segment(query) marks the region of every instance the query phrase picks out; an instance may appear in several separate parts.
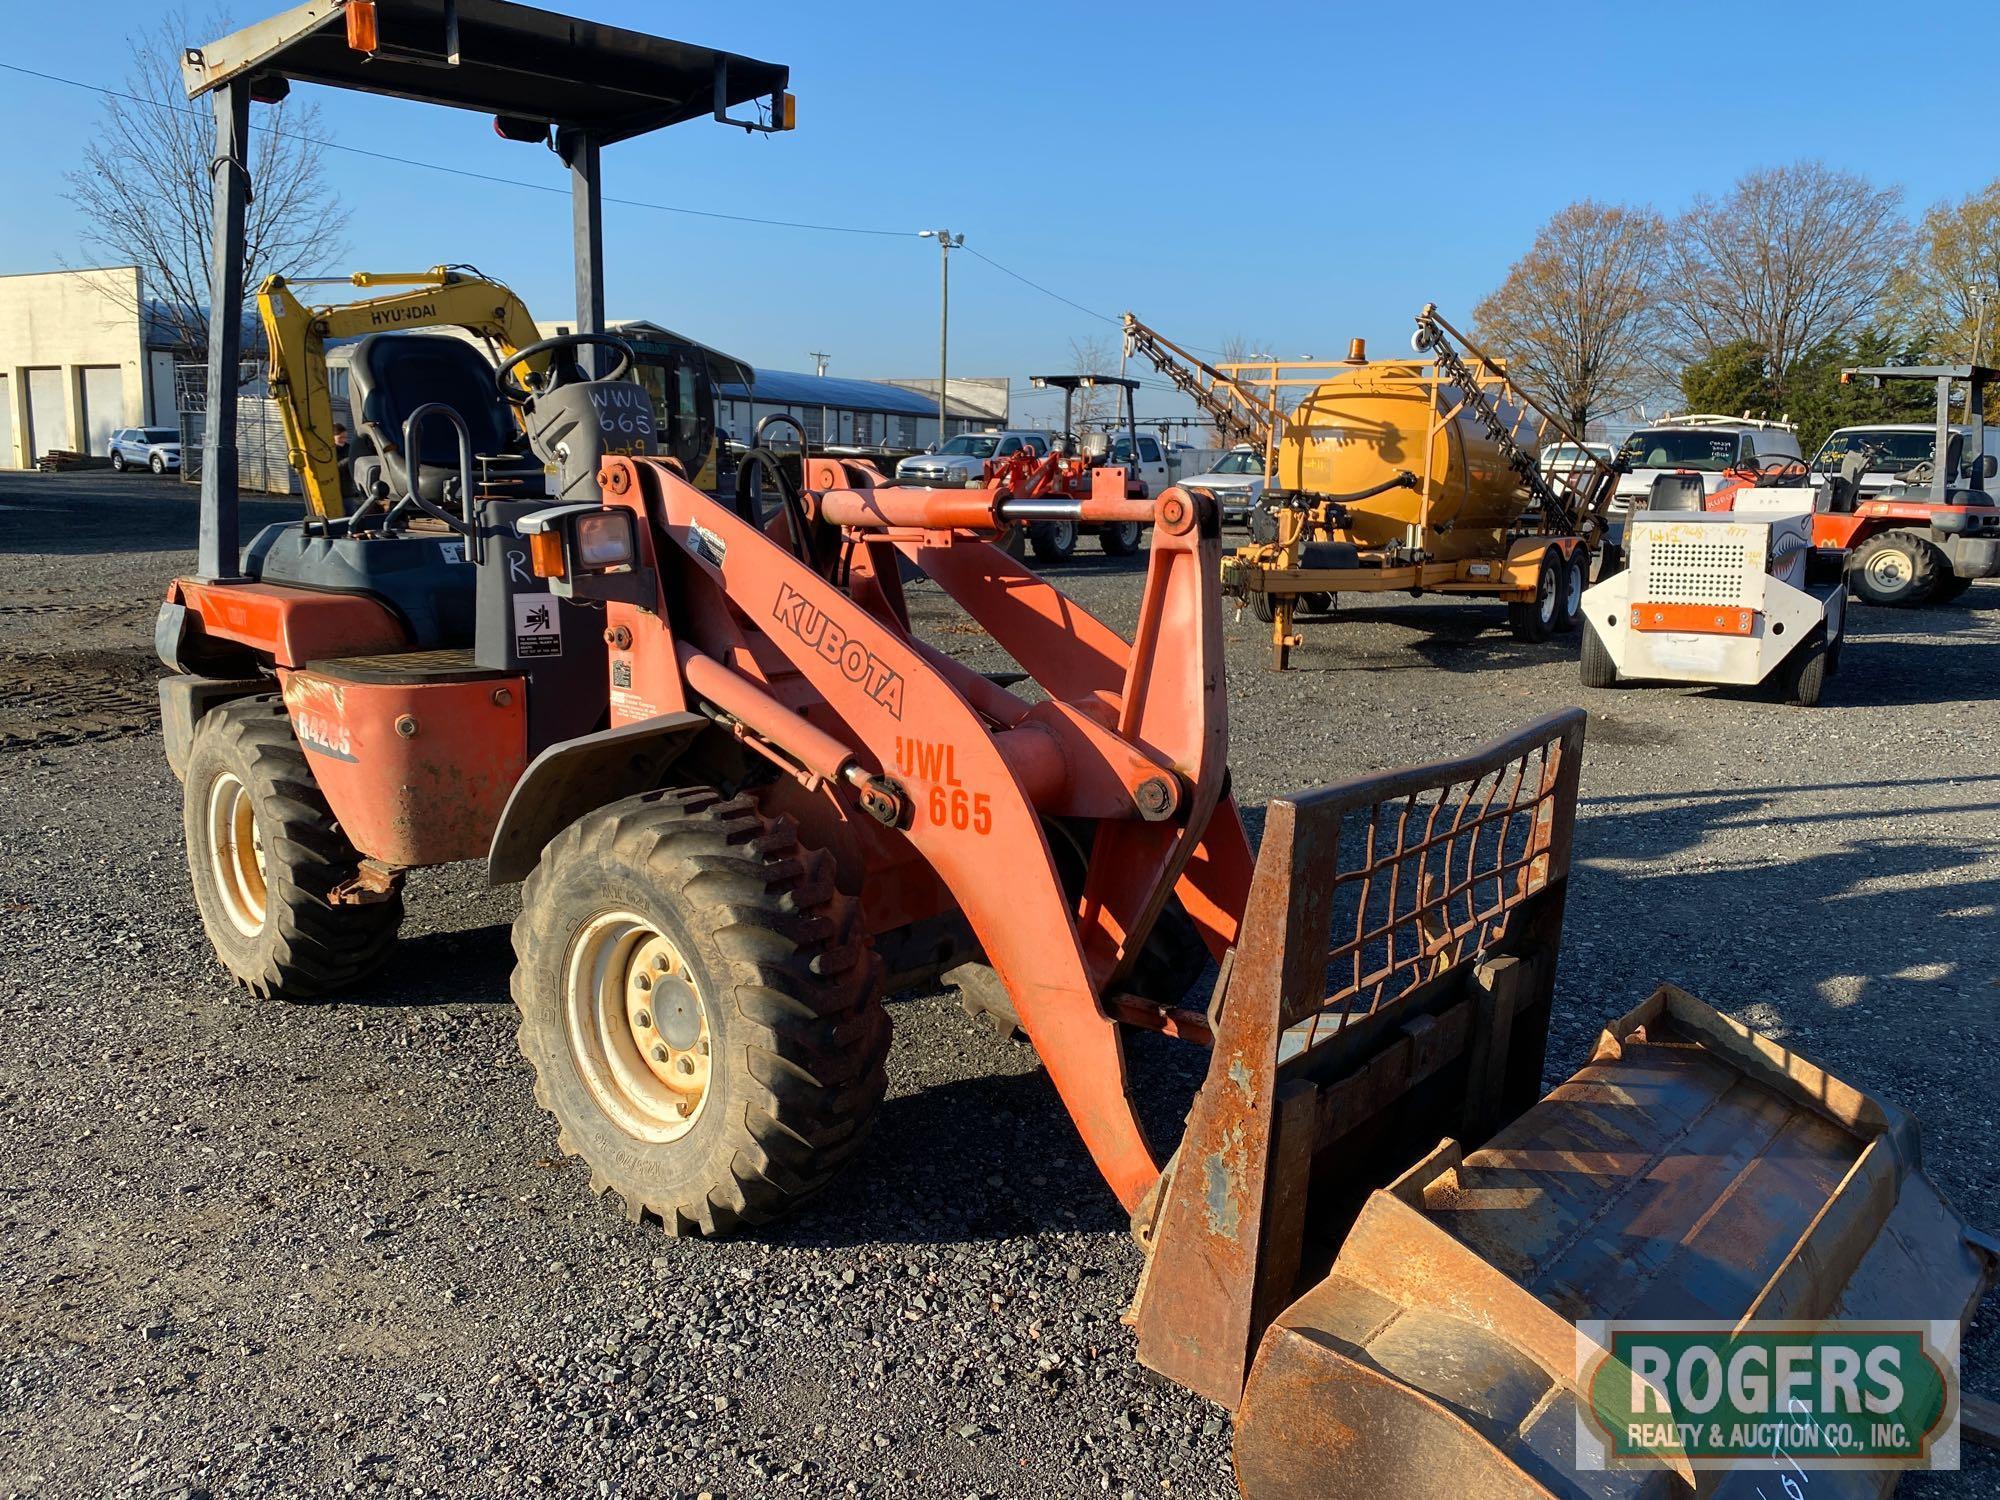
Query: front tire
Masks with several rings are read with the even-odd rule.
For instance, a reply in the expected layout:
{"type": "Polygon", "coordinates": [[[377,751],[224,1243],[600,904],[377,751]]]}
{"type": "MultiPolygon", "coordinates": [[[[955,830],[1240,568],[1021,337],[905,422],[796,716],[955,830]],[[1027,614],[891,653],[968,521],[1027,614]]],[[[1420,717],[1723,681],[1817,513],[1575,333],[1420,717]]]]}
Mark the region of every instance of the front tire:
{"type": "Polygon", "coordinates": [[[1851,592],[1866,602],[1883,607],[1914,607],[1931,601],[1940,578],[1950,574],[1948,559],[1925,537],[1913,531],[1899,530],[1881,533],[1854,549],[1846,571],[1851,592]]]}
{"type": "Polygon", "coordinates": [[[1817,706],[1821,699],[1826,678],[1831,670],[1830,651],[1823,626],[1815,628],[1812,632],[1779,667],[1780,686],[1785,701],[1794,705],[1808,707],[1817,706]]]}
{"type": "Polygon", "coordinates": [[[330,893],[354,874],[360,857],[336,823],[294,735],[280,699],[274,696],[235,700],[204,716],[191,741],[184,792],[184,823],[192,885],[205,930],[220,961],[254,995],[295,1000],[317,997],[349,985],[380,965],[392,945],[403,914],[400,892],[365,904],[332,904],[330,893]]]}
{"type": "Polygon", "coordinates": [[[162,455],[154,454],[150,461],[151,471],[156,475],[163,475],[166,471],[167,465],[162,455]]]}
{"type": "Polygon", "coordinates": [[[1068,520],[1033,522],[1029,529],[1029,540],[1036,559],[1045,563],[1066,562],[1076,551],[1078,538],[1076,522],[1068,520]]]}
{"type": "Polygon", "coordinates": [[[1581,685],[1587,688],[1604,689],[1617,687],[1619,679],[1616,665],[1594,623],[1586,617],[1581,623],[1582,643],[1579,671],[1581,685]]]}
{"type": "Polygon", "coordinates": [[[1100,533],[1100,545],[1106,555],[1116,557],[1132,555],[1139,550],[1142,537],[1142,528],[1139,522],[1128,521],[1107,524],[1102,527],[1100,533]]]}
{"type": "Polygon", "coordinates": [[[537,1073],[536,1098],[557,1120],[561,1148],[589,1164],[593,1191],[616,1193],[632,1222],[654,1215],[671,1235],[712,1235],[772,1221],[824,1186],[861,1144],[883,1095],[890,1026],[877,994],[878,963],[860,930],[858,903],[835,888],[832,856],[802,846],[790,819],[766,820],[749,797],[726,798],[710,788],[679,788],[624,799],[581,818],[552,841],[527,881],[513,935],[520,1047],[537,1073]]]}

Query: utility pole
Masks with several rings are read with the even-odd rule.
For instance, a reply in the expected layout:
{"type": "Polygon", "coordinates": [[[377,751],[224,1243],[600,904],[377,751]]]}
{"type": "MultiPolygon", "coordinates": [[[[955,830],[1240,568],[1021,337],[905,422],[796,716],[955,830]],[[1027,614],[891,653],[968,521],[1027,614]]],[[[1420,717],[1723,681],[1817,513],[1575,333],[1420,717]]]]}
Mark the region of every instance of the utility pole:
{"type": "Polygon", "coordinates": [[[941,254],[940,376],[938,399],[938,443],[941,448],[946,438],[946,415],[948,376],[949,255],[951,250],[962,247],[965,241],[962,233],[955,236],[947,229],[920,231],[920,237],[935,238],[939,242],[941,254]]]}
{"type": "MultiPolygon", "coordinates": [[[[1987,311],[1991,294],[1989,289],[1982,287],[1974,290],[1972,294],[1976,307],[1975,322],[1970,363],[1974,366],[1980,365],[1983,349],[1983,338],[1987,311]]],[[[1967,390],[1964,421],[1969,425],[1976,420],[1983,420],[1983,413],[1976,418],[1973,412],[1972,387],[1969,383],[1967,390]]]]}
{"type": "Polygon", "coordinates": [[[809,358],[815,361],[817,376],[822,377],[826,376],[827,365],[831,356],[826,353],[815,351],[809,351],[809,358]]]}

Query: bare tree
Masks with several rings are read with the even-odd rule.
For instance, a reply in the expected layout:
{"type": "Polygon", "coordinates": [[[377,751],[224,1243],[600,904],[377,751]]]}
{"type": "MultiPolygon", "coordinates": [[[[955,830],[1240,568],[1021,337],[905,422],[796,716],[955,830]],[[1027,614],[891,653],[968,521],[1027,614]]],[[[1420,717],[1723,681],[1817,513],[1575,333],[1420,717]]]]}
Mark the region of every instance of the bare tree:
{"type": "Polygon", "coordinates": [[[1591,419],[1629,406],[1648,393],[1655,381],[1658,275],[1665,234],[1664,221],[1655,211],[1582,200],[1559,210],[1538,232],[1528,252],[1511,266],[1503,283],[1473,308],[1475,336],[1492,354],[1510,360],[1512,373],[1552,402],[1582,435],[1591,419]]]}
{"type": "MultiPolygon", "coordinates": [[[[1114,373],[1119,362],[1114,347],[1107,339],[1093,335],[1087,338],[1070,340],[1071,373],[1080,375],[1114,373]]],[[[1101,428],[1114,409],[1111,391],[1101,387],[1080,388],[1075,394],[1071,417],[1078,433],[1101,428]]]]}
{"type": "MultiPolygon", "coordinates": [[[[102,128],[83,152],[84,167],[66,174],[84,224],[80,240],[101,260],[139,265],[141,296],[151,305],[134,311],[157,318],[170,338],[193,354],[205,353],[207,345],[213,142],[213,117],[205,102],[190,104],[181,83],[177,63],[184,45],[226,33],[231,24],[225,12],[170,12],[151,30],[127,38],[125,51],[135,60],[123,83],[126,98],[108,97],[102,128]]],[[[298,275],[322,269],[344,256],[342,208],[324,176],[317,110],[288,102],[257,107],[249,150],[252,192],[245,223],[245,291],[251,291],[268,274],[298,275]]],[[[123,298],[130,293],[107,281],[106,290],[123,298]]]]}
{"type": "Polygon", "coordinates": [[[1988,363],[2000,341],[1995,338],[1995,318],[2000,316],[2000,179],[1959,201],[1938,203],[1926,212],[1917,233],[1915,250],[1897,284],[1901,301],[1938,356],[1953,361],[1970,360],[1976,351],[1988,363]]]}
{"type": "Polygon", "coordinates": [[[1852,335],[1879,318],[1908,237],[1898,188],[1878,188],[1855,174],[1807,161],[1748,173],[1720,200],[1701,197],[1672,225],[1661,301],[1669,323],[1673,352],[1685,363],[1736,343],[1752,342],[1763,351],[1775,394],[1783,398],[1794,366],[1808,352],[1852,335]]]}

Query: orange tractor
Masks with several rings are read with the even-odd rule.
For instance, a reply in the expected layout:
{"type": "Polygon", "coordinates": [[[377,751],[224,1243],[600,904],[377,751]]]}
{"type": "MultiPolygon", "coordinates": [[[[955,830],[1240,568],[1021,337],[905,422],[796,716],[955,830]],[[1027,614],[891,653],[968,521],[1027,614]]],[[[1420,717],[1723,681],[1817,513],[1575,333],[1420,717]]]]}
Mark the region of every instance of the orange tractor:
{"type": "MultiPolygon", "coordinates": [[[[1922,1176],[1908,1120],[1671,988],[1612,1025],[1582,1074],[1538,1099],[1568,876],[1584,717],[1560,713],[1473,757],[1274,801],[1255,856],[1229,789],[1217,516],[1207,496],[1132,497],[1114,468],[1062,503],[1079,523],[1153,526],[1135,633],[1124,640],[993,544],[1022,518],[1004,491],[895,488],[869,466],[807,455],[800,486],[773,462],[776,506],[711,499],[653,447],[646,398],[594,322],[596,141],[686,117],[712,86],[716,114],[783,87],[784,70],[490,0],[459,0],[449,67],[421,0],[377,0],[343,40],[325,8],[303,7],[190,55],[195,90],[218,93],[218,161],[238,165],[249,96],[304,78],[478,108],[521,94],[572,144],[583,252],[580,333],[527,348],[482,386],[449,354],[371,360],[375,420],[403,414],[392,489],[347,514],[269,528],[239,557],[228,471],[230,362],[212,361],[200,574],[173,581],[158,626],[167,753],[184,782],[190,868],[203,919],[221,961],[256,993],[306,998],[360,980],[393,945],[404,870],[472,858],[524,891],[514,935],[521,1044],[563,1145],[631,1218],[698,1235],[765,1223],[825,1186],[862,1141],[885,1089],[885,987],[953,969],[1017,1019],[1148,1258],[1134,1313],[1140,1359],[1237,1412],[1239,1478],[1249,1494],[1580,1494],[1560,1434],[1576,1403],[1573,1319],[1624,1313],[1815,1318],[1846,1312],[1965,1320],[1995,1261],[1922,1176]],[[1123,1044],[1135,1029],[1162,1032],[1214,1051],[1177,1152],[1157,1155],[1140,1126],[1123,1044]],[[961,605],[1036,683],[1034,703],[925,642],[904,603],[909,568],[961,605]],[[519,463],[481,466],[467,433],[516,421],[554,493],[526,494],[519,463]],[[1219,975],[1205,1003],[1187,996],[1211,959],[1219,975]]],[[[218,302],[230,306],[244,174],[219,172],[218,302]]],[[[1691,1493],[1692,1475],[1668,1453],[1649,1493],[1691,1493]]]]}
{"type": "Polygon", "coordinates": [[[1151,440],[1142,448],[1133,409],[1138,381],[1120,375],[1070,374],[1033,377],[1034,389],[1061,389],[1064,394],[1063,424],[1044,453],[1021,447],[1006,459],[987,461],[985,475],[988,486],[1005,491],[1015,502],[1012,512],[1025,520],[1025,539],[1038,562],[1064,562],[1074,555],[1081,534],[1094,531],[1105,554],[1119,558],[1137,553],[1143,540],[1143,525],[1137,521],[1079,522],[1070,503],[1101,491],[1115,492],[1111,471],[1123,477],[1125,495],[1142,499],[1167,485],[1165,462],[1154,465],[1156,486],[1139,473],[1151,440]],[[1088,401],[1100,387],[1119,392],[1118,420],[1125,430],[1115,443],[1097,431],[1079,439],[1075,401],[1080,391],[1088,401]]]}

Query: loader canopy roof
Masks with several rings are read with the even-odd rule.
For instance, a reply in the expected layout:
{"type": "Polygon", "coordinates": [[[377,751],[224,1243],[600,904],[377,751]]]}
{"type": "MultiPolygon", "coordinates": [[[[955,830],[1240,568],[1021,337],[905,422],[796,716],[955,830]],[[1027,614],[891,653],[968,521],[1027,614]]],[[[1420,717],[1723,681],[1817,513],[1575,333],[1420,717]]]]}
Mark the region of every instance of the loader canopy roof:
{"type": "Polygon", "coordinates": [[[343,0],[310,0],[183,55],[183,76],[191,98],[245,74],[370,92],[578,129],[608,144],[776,94],[786,88],[787,67],[499,0],[373,0],[378,43],[372,54],[350,48],[343,0]]]}

